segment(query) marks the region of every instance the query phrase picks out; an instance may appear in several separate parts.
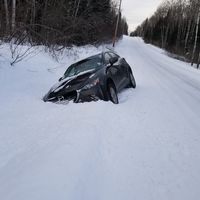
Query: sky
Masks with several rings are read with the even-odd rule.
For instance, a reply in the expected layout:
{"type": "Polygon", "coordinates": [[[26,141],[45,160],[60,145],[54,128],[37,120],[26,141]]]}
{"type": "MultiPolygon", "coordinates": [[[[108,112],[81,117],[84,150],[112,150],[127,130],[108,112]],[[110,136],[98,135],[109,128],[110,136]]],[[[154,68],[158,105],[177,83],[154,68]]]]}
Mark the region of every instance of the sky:
{"type": "MultiPolygon", "coordinates": [[[[122,13],[126,18],[129,25],[129,31],[132,31],[139,25],[148,17],[149,17],[155,12],[157,8],[163,0],[122,0],[122,13]]],[[[121,1],[119,0],[114,0],[117,1],[121,1]]]]}

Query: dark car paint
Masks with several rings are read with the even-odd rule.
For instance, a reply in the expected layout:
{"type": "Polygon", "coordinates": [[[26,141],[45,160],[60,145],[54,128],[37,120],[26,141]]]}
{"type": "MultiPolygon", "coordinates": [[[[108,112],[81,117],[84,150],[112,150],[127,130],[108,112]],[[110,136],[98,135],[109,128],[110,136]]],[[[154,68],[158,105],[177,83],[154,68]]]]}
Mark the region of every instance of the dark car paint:
{"type": "MultiPolygon", "coordinates": [[[[109,52],[104,52],[106,53],[102,53],[102,66],[94,70],[74,77],[70,77],[62,80],[58,83],[53,86],[48,93],[44,96],[43,101],[50,101],[54,102],[66,99],[67,100],[74,100],[74,102],[80,102],[97,100],[99,99],[107,101],[109,100],[108,94],[107,89],[108,91],[108,82],[113,83],[116,89],[117,93],[130,84],[129,73],[132,73],[131,69],[127,62],[126,62],[124,58],[120,58],[117,54],[115,54],[118,58],[117,62],[113,64],[108,63],[105,59],[105,54],[109,52]],[[85,86],[98,79],[99,80],[98,84],[88,89],[84,89],[84,85],[85,86]]],[[[113,55],[113,51],[109,53],[113,55]]]]}

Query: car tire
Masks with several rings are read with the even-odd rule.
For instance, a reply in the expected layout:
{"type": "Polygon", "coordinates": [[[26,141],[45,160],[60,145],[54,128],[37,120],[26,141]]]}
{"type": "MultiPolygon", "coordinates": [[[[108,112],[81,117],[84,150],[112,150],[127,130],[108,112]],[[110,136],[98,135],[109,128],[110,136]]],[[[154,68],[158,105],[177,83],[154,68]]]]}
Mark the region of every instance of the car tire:
{"type": "Polygon", "coordinates": [[[114,84],[109,84],[108,86],[108,90],[109,100],[115,104],[119,104],[119,102],[117,92],[115,87],[114,84]]]}
{"type": "Polygon", "coordinates": [[[129,73],[129,82],[130,80],[129,86],[130,88],[134,88],[135,90],[136,86],[136,82],[132,72],[130,70],[129,73]]]}

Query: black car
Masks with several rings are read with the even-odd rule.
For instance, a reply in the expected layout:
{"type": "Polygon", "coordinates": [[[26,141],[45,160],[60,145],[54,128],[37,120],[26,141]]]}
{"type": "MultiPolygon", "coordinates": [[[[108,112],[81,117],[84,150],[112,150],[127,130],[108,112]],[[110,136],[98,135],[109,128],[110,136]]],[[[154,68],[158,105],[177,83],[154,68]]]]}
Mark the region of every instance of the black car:
{"type": "Polygon", "coordinates": [[[118,104],[118,93],[123,89],[129,87],[136,88],[136,84],[134,76],[132,71],[129,65],[124,58],[122,58],[113,51],[107,51],[85,59],[71,65],[60,79],[58,83],[53,86],[48,93],[44,96],[43,100],[53,102],[64,101],[68,101],[72,100],[77,103],[80,102],[96,101],[100,99],[100,100],[111,101],[116,104],[118,104]]]}

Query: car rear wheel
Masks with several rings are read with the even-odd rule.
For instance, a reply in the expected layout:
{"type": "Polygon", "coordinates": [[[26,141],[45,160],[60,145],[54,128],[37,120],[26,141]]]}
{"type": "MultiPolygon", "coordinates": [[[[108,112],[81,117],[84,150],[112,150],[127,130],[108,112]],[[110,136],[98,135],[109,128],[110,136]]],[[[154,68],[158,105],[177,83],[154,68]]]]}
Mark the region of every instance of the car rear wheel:
{"type": "Polygon", "coordinates": [[[129,78],[130,82],[129,87],[134,88],[136,88],[136,82],[134,77],[132,73],[133,72],[129,72],[129,78]]]}
{"type": "Polygon", "coordinates": [[[108,90],[109,96],[109,100],[113,102],[114,104],[118,104],[119,103],[118,98],[118,97],[116,89],[113,84],[109,84],[108,90]]]}

